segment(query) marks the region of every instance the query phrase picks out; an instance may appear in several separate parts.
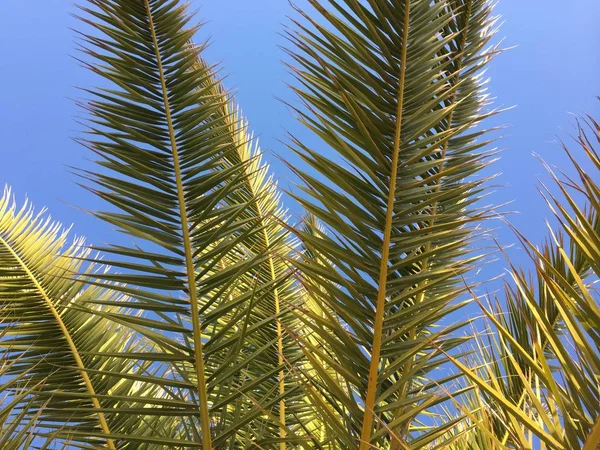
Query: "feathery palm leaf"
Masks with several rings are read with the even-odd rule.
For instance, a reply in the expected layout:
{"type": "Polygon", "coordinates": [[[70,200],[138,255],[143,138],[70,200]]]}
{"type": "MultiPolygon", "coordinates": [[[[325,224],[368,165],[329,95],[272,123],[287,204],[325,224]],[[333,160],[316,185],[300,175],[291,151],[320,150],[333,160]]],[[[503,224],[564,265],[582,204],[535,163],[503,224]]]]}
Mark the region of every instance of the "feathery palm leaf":
{"type": "Polygon", "coordinates": [[[277,194],[244,123],[217,78],[214,70],[198,56],[202,49],[189,44],[197,27],[188,28],[185,8],[175,1],[92,1],[85,20],[103,35],[85,35],[85,52],[95,60],[88,67],[111,82],[114,87],[92,91],[95,98],[86,105],[91,115],[89,136],[83,143],[100,156],[99,164],[108,171],[86,174],[98,195],[119,209],[96,214],[138,240],[132,247],[114,246],[102,249],[109,257],[111,266],[124,269],[124,274],[104,274],[103,281],[124,283],[123,290],[135,300],[127,304],[143,316],[111,315],[112,320],[127,324],[161,347],[163,355],[152,356],[175,367],[171,377],[160,382],[168,385],[180,379],[192,385],[185,397],[191,407],[184,421],[204,448],[241,448],[250,443],[267,446],[306,439],[298,421],[311,412],[302,401],[285,402],[301,395],[299,388],[286,381],[286,359],[294,363],[302,356],[288,352],[282,324],[294,303],[295,288],[282,257],[290,252],[289,241],[279,221],[284,219],[277,194]]]}
{"type": "MultiPolygon", "coordinates": [[[[410,425],[419,414],[444,398],[429,395],[432,386],[422,377],[444,361],[440,348],[450,349],[459,341],[444,337],[451,331],[431,329],[455,308],[454,301],[465,292],[459,280],[478,258],[469,256],[466,248],[472,237],[471,224],[486,214],[472,206],[482,191],[482,179],[467,179],[486,164],[485,142],[475,141],[486,132],[473,129],[487,114],[481,111],[487,105],[480,70],[496,51],[484,49],[494,31],[490,5],[487,1],[333,0],[326,2],[309,1],[323,23],[305,12],[288,36],[296,49],[289,51],[296,63],[292,68],[301,86],[295,89],[305,107],[296,109],[303,123],[337,153],[336,161],[292,138],[291,146],[309,166],[311,170],[295,170],[302,180],[297,200],[326,226],[327,234],[298,233],[307,249],[322,256],[321,263],[299,262],[305,288],[329,311],[325,319],[309,313],[304,319],[320,339],[320,345],[303,342],[304,351],[320,355],[349,385],[347,393],[323,370],[313,389],[331,392],[326,405],[342,419],[330,424],[336,430],[341,447],[352,448],[360,441],[360,448],[410,448],[410,425]]],[[[426,445],[428,432],[416,433],[414,445],[426,445]]]]}
{"type": "MultiPolygon", "coordinates": [[[[173,414],[187,402],[161,399],[156,385],[145,383],[146,377],[159,375],[167,369],[150,361],[139,361],[134,357],[143,351],[152,350],[152,344],[130,329],[104,317],[111,314],[128,314],[122,305],[127,305],[127,298],[108,289],[84,282],[83,278],[74,276],[82,267],[82,262],[89,252],[82,247],[81,238],[68,245],[67,231],[41,213],[36,214],[28,204],[18,210],[7,189],[0,200],[0,301],[2,340],[2,357],[12,362],[6,368],[6,374],[14,378],[14,391],[34,389],[34,395],[23,395],[22,402],[26,412],[23,421],[35,419],[36,427],[56,437],[91,445],[105,445],[116,449],[120,434],[146,420],[153,414],[173,414]],[[126,418],[118,411],[128,411],[126,418]]],[[[86,278],[94,278],[94,267],[88,267],[86,278]]]]}
{"type": "MultiPolygon", "coordinates": [[[[256,283],[265,287],[263,304],[272,317],[276,317],[277,360],[265,360],[263,368],[278,367],[279,421],[284,426],[280,428],[280,438],[286,438],[288,426],[296,429],[313,415],[310,407],[302,401],[301,392],[286,372],[297,364],[301,355],[286,331],[295,329],[297,325],[292,312],[298,305],[298,290],[287,261],[295,246],[285,225],[286,215],[281,206],[280,195],[275,184],[269,174],[269,166],[262,163],[262,154],[255,139],[248,131],[249,126],[233,103],[224,104],[222,111],[223,117],[229,124],[229,131],[235,139],[236,152],[224,156],[230,167],[245,166],[246,180],[234,193],[237,204],[247,204],[248,208],[240,213],[249,220],[256,221],[262,232],[244,241],[245,252],[259,256],[266,255],[255,272],[248,272],[253,277],[248,279],[246,290],[256,283]],[[286,412],[286,403],[293,408],[286,412]]],[[[227,98],[221,82],[213,85],[215,95],[227,98]]],[[[208,65],[199,57],[199,67],[208,65]]],[[[285,442],[280,442],[280,448],[285,449],[285,442]]]]}

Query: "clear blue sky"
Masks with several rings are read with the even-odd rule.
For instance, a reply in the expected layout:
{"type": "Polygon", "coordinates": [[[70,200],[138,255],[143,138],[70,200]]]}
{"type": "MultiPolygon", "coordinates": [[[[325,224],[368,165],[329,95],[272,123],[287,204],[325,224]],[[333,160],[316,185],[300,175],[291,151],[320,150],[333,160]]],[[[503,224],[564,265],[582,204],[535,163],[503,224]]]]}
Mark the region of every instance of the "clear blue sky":
{"type": "MultiPolygon", "coordinates": [[[[75,86],[89,86],[95,79],[73,60],[75,35],[71,28],[81,26],[70,14],[75,11],[70,2],[63,0],[5,0],[0,7],[1,144],[0,183],[12,186],[19,201],[27,195],[37,207],[49,207],[54,217],[67,224],[75,223],[75,230],[97,244],[113,238],[108,225],[97,221],[76,208],[99,209],[102,205],[100,201],[75,185],[76,177],[68,172],[67,166],[89,167],[90,153],[70,140],[83,128],[74,121],[80,112],[71,99],[81,95],[75,86]]],[[[499,146],[506,150],[492,171],[503,173],[498,181],[505,186],[490,199],[497,203],[515,200],[511,208],[522,212],[511,220],[531,237],[541,236],[547,211],[536,190],[536,177],[545,173],[531,152],[540,153],[549,163],[562,164],[565,160],[554,140],[557,135],[565,137],[573,121],[568,112],[589,112],[600,116],[600,103],[594,99],[600,92],[600,26],[600,3],[596,0],[500,0],[497,11],[506,20],[501,32],[507,46],[518,46],[498,58],[487,71],[492,79],[490,90],[500,106],[518,106],[493,121],[492,125],[509,125],[499,146]]],[[[302,138],[305,134],[285,108],[275,97],[292,98],[284,83],[289,77],[280,61],[284,53],[277,47],[285,42],[279,34],[291,9],[286,0],[193,0],[191,5],[199,10],[198,18],[207,21],[197,40],[212,38],[213,43],[206,56],[212,62],[222,62],[224,73],[229,74],[227,85],[237,91],[237,97],[273,164],[282,185],[288,187],[290,174],[275,158],[274,153],[286,157],[284,147],[279,141],[289,129],[302,138]]],[[[507,232],[501,232],[502,241],[507,244],[511,239],[507,232]]],[[[306,0],[296,0],[297,5],[304,5],[306,0]]]]}

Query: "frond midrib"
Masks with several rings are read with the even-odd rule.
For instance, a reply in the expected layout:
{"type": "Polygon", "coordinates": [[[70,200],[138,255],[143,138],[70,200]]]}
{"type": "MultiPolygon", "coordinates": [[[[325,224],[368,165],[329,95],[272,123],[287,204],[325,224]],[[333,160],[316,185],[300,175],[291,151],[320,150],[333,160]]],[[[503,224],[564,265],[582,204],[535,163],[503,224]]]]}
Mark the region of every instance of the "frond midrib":
{"type": "Polygon", "coordinates": [[[196,289],[195,271],[187,213],[178,149],[171,113],[171,109],[160,51],[149,0],[144,0],[148,16],[149,24],[156,56],[169,135],[171,146],[177,189],[177,193],[185,257],[186,272],[193,330],[194,352],[194,365],[196,373],[202,436],[203,450],[212,450],[212,443],[208,405],[208,399],[204,363],[202,336],[199,316],[198,301],[196,289]]]}
{"type": "Polygon", "coordinates": [[[401,62],[398,92],[398,102],[396,114],[396,123],[387,206],[379,276],[373,344],[368,379],[367,394],[365,400],[365,405],[361,433],[359,450],[367,450],[371,447],[370,442],[372,434],[372,425],[376,398],[378,387],[379,364],[383,331],[388,270],[389,250],[391,242],[391,236],[398,164],[401,142],[407,55],[408,47],[407,43],[409,30],[411,1],[407,0],[405,4],[401,57],[401,62]]]}

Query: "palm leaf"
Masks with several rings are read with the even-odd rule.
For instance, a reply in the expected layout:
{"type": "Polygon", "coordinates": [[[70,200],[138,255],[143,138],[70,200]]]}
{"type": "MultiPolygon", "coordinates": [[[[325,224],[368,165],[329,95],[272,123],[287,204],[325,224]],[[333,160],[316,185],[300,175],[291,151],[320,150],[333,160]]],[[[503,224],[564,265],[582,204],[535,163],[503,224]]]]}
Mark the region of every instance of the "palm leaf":
{"type": "Polygon", "coordinates": [[[130,326],[163,349],[162,360],[177,367],[167,385],[180,377],[192,386],[184,397],[198,413],[188,416],[184,422],[204,448],[242,448],[248,443],[273,445],[306,440],[298,418],[311,413],[303,401],[290,401],[302,393],[286,378],[286,359],[293,363],[301,356],[288,349],[282,321],[292,328],[295,287],[283,257],[291,251],[277,192],[241,117],[223,89],[214,70],[198,56],[202,49],[189,44],[198,27],[186,28],[190,19],[179,2],[147,1],[111,1],[91,1],[84,20],[101,34],[84,36],[84,52],[95,60],[87,67],[111,82],[113,87],[93,90],[94,99],[85,105],[90,114],[89,136],[82,142],[99,155],[100,171],[83,173],[92,182],[92,190],[119,210],[95,214],[136,239],[134,247],[113,246],[102,249],[112,266],[124,271],[102,275],[103,283],[123,283],[121,290],[135,299],[127,305],[140,313],[133,316],[110,314],[111,319],[130,326]]]}
{"type": "Polygon", "coordinates": [[[445,337],[449,331],[432,331],[432,327],[456,308],[452,303],[465,292],[460,280],[478,259],[467,255],[466,247],[472,237],[470,224],[486,215],[472,206],[480,194],[482,179],[468,179],[486,164],[485,142],[475,141],[484,131],[471,129],[488,115],[481,110],[487,104],[479,71],[495,52],[484,48],[494,31],[490,5],[484,1],[332,1],[310,3],[322,22],[305,12],[289,34],[299,87],[295,89],[303,105],[296,109],[301,121],[338,155],[332,160],[292,137],[291,147],[311,169],[296,171],[302,181],[297,200],[326,226],[327,233],[318,235],[297,231],[305,247],[328,263],[299,262],[305,288],[328,312],[326,320],[310,314],[304,320],[319,338],[320,344],[304,343],[307,352],[328,353],[329,363],[351,387],[347,394],[335,389],[336,380],[322,372],[321,387],[335,393],[328,400],[346,421],[337,439],[347,447],[360,442],[360,450],[375,446],[407,447],[411,421],[437,400],[423,394],[424,376],[445,359],[439,349],[452,347],[459,342],[445,337]]]}
{"type": "MultiPolygon", "coordinates": [[[[0,389],[0,444],[3,449],[14,450],[31,447],[35,439],[39,438],[37,428],[39,415],[44,410],[35,406],[35,394],[39,385],[28,385],[22,381],[29,375],[25,371],[15,376],[10,374],[14,366],[19,363],[19,358],[9,358],[8,352],[3,352],[0,364],[0,378],[2,382],[0,389]]],[[[3,336],[7,333],[8,328],[4,328],[3,336]]],[[[48,444],[52,439],[47,439],[48,444]]]]}
{"type": "MultiPolygon", "coordinates": [[[[43,435],[43,430],[57,438],[92,444],[106,443],[109,448],[116,448],[121,433],[152,414],[165,413],[175,414],[187,404],[182,401],[165,402],[158,398],[157,386],[145,383],[141,374],[159,374],[168,369],[149,361],[137,361],[130,356],[153,348],[152,344],[131,330],[105,318],[109,314],[128,314],[122,306],[129,300],[109,289],[87,284],[80,278],[75,277],[88,253],[81,239],[67,245],[68,232],[41,213],[37,214],[28,204],[19,210],[11,199],[10,191],[6,190],[0,201],[0,289],[2,344],[2,356],[12,361],[5,373],[15,378],[14,389],[25,390],[35,387],[34,394],[23,396],[22,401],[29,412],[23,420],[35,420],[37,433],[43,435]],[[123,418],[119,411],[130,410],[129,418],[123,418]],[[98,304],[104,305],[100,311],[98,304]]],[[[87,278],[93,279],[95,267],[87,267],[87,278]]]]}
{"type": "MultiPolygon", "coordinates": [[[[284,330],[294,330],[297,326],[292,312],[298,305],[298,289],[287,261],[295,249],[295,244],[291,238],[286,222],[286,212],[282,209],[280,197],[277,186],[269,174],[269,166],[262,163],[262,154],[255,139],[248,131],[249,127],[238,108],[232,102],[224,104],[222,110],[223,118],[229,123],[229,131],[234,138],[237,151],[224,156],[230,167],[244,166],[246,179],[244,184],[235,191],[235,201],[239,204],[247,204],[248,208],[240,213],[250,221],[255,220],[261,232],[244,241],[245,252],[264,258],[252,276],[259,277],[259,284],[265,287],[265,298],[263,303],[268,309],[270,315],[276,318],[277,360],[265,361],[266,367],[278,367],[278,391],[280,395],[278,417],[280,424],[280,436],[283,441],[287,436],[287,428],[291,425],[295,430],[300,424],[298,417],[312,416],[310,409],[298,396],[286,395],[290,390],[297,391],[292,380],[284,374],[289,368],[289,360],[298,362],[299,354],[297,348],[284,330]],[[286,403],[294,408],[286,413],[286,403]]],[[[228,97],[221,82],[212,86],[215,96],[228,97]]],[[[197,67],[208,67],[207,63],[199,58],[197,67]]],[[[285,442],[280,442],[280,449],[286,448],[285,442]]],[[[256,281],[248,280],[248,287],[256,281]]]]}

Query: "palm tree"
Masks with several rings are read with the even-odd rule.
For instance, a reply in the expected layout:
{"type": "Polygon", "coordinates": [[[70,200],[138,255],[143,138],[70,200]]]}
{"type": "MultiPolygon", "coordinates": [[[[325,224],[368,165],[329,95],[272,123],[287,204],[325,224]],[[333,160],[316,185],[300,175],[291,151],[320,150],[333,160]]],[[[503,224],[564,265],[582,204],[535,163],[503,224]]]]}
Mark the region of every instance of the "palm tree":
{"type": "MultiPolygon", "coordinates": [[[[7,190],[0,201],[0,371],[3,400],[0,417],[2,448],[216,449],[502,449],[506,448],[591,449],[600,440],[598,378],[598,304],[593,285],[598,275],[598,187],[573,158],[581,183],[568,179],[557,184],[567,199],[566,208],[548,191],[546,195],[561,228],[541,251],[520,236],[535,262],[535,282],[514,266],[504,299],[484,308],[490,324],[491,338],[463,334],[469,318],[451,322],[454,313],[472,301],[482,303],[471,286],[470,273],[484,262],[484,254],[473,250],[483,221],[495,212],[478,201],[486,193],[485,178],[479,174],[494,155],[484,120],[497,112],[490,107],[482,71],[499,50],[492,43],[497,21],[487,0],[309,0],[312,10],[299,12],[287,31],[296,98],[289,106],[335,158],[291,135],[287,147],[304,161],[304,167],[291,167],[301,181],[291,195],[307,212],[301,225],[290,224],[278,189],[243,116],[214,68],[202,56],[205,46],[192,43],[197,29],[183,4],[176,0],[88,0],[79,17],[93,30],[81,35],[82,64],[104,80],[81,104],[87,113],[87,133],[79,141],[97,156],[97,168],[79,173],[88,189],[107,202],[107,209],[93,213],[130,237],[131,244],[86,248],[80,238],[69,245],[67,231],[27,204],[19,210],[7,190]],[[587,205],[581,209],[569,189],[584,195],[587,205]]],[[[588,135],[582,129],[579,141],[598,170],[600,163],[588,135]]],[[[597,124],[591,120],[594,137],[600,137],[597,124]]]]}

